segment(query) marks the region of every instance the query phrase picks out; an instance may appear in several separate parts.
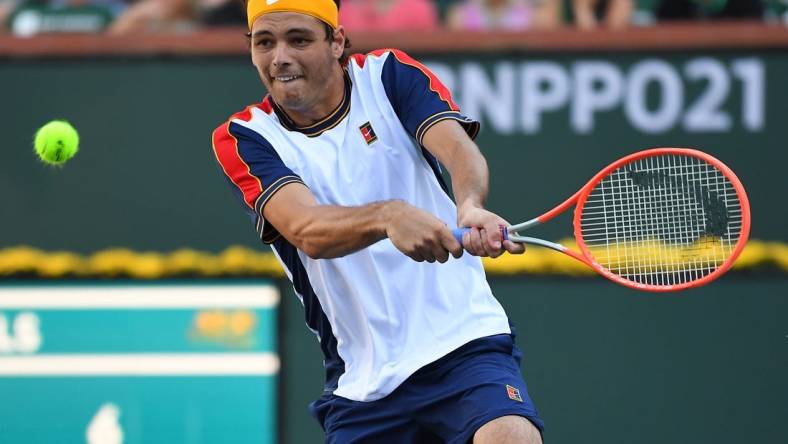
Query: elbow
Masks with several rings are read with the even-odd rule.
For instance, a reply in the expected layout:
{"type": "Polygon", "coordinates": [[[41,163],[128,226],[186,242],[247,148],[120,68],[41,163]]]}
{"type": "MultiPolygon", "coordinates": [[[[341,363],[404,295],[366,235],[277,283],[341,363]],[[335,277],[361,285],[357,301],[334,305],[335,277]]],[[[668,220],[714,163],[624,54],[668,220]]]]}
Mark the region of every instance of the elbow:
{"type": "Polygon", "coordinates": [[[310,232],[311,231],[308,224],[292,227],[290,232],[293,245],[302,252],[312,259],[329,259],[333,257],[330,253],[330,249],[326,242],[321,241],[321,236],[310,232]]]}
{"type": "Polygon", "coordinates": [[[329,259],[333,257],[329,252],[327,248],[314,242],[302,240],[296,247],[309,257],[312,259],[329,259]]]}

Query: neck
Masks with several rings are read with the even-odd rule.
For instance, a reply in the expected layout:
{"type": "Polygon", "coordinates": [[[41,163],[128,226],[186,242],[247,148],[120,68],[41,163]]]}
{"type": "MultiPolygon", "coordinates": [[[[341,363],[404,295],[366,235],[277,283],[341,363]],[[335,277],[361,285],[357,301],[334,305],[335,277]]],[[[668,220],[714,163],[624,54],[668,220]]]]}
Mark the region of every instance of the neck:
{"type": "Polygon", "coordinates": [[[337,64],[334,72],[329,83],[324,90],[325,94],[309,107],[303,110],[283,109],[292,122],[299,127],[308,127],[323,120],[341,104],[345,94],[345,82],[343,69],[337,64]]]}

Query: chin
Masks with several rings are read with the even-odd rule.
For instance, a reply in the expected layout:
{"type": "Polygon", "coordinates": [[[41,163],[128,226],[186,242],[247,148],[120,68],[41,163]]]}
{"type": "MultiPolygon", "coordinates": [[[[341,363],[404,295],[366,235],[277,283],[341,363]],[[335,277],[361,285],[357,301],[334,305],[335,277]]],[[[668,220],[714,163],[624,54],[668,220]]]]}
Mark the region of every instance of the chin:
{"type": "Polygon", "coordinates": [[[296,94],[292,93],[287,93],[273,94],[275,101],[282,107],[286,109],[293,109],[297,110],[304,106],[304,102],[303,98],[300,94],[296,94]]]}

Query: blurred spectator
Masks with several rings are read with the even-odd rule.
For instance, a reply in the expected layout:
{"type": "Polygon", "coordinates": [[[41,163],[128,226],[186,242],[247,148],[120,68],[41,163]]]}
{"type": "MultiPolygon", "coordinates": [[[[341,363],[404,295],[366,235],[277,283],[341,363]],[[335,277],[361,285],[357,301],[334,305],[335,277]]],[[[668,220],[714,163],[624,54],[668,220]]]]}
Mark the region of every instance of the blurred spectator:
{"type": "Polygon", "coordinates": [[[656,9],[656,17],[658,21],[683,20],[714,19],[762,19],[764,15],[764,8],[761,0],[660,0],[656,9]]]}
{"type": "Polygon", "coordinates": [[[123,34],[149,32],[178,32],[191,31],[197,27],[197,13],[190,0],[140,0],[127,9],[109,28],[110,34],[123,34]]]}
{"type": "Polygon", "coordinates": [[[772,22],[780,22],[788,26],[788,0],[767,0],[765,7],[765,18],[772,22]]]}
{"type": "Polygon", "coordinates": [[[510,31],[518,31],[536,27],[541,28],[555,27],[559,23],[560,9],[560,0],[466,0],[449,8],[447,23],[450,29],[474,31],[491,31],[495,30],[510,31]]]}
{"type": "Polygon", "coordinates": [[[246,13],[243,2],[236,0],[196,0],[197,13],[201,24],[207,26],[235,26],[246,25],[246,13]]]}
{"type": "Polygon", "coordinates": [[[7,20],[10,15],[16,7],[16,0],[0,0],[0,34],[6,30],[7,26],[6,27],[7,20]]]}
{"type": "Polygon", "coordinates": [[[620,29],[629,25],[634,8],[634,4],[633,0],[573,0],[572,5],[575,25],[582,29],[594,29],[601,26],[611,29],[620,29]]]}
{"type": "Polygon", "coordinates": [[[339,21],[350,32],[379,31],[400,31],[404,30],[419,31],[432,31],[438,27],[438,21],[436,7],[433,1],[429,0],[343,0],[341,4],[339,21]]]}
{"type": "Polygon", "coordinates": [[[125,4],[120,0],[27,0],[19,3],[8,17],[7,26],[17,36],[29,37],[40,33],[63,32],[101,32],[111,23],[113,19],[125,9],[125,4]]]}

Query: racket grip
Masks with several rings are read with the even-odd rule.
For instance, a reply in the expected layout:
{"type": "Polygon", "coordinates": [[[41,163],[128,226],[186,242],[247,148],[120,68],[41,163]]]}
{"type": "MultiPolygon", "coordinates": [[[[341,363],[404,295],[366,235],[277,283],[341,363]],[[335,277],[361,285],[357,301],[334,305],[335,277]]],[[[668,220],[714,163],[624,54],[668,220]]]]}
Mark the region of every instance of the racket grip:
{"type": "Polygon", "coordinates": [[[462,238],[464,234],[465,233],[470,231],[470,228],[465,227],[463,228],[456,228],[452,230],[452,232],[456,240],[462,245],[462,238]]]}
{"type": "MultiPolygon", "coordinates": [[[[468,227],[462,227],[460,228],[456,228],[452,230],[452,232],[455,238],[462,246],[462,240],[464,233],[468,232],[472,229],[468,227]]],[[[508,232],[507,228],[501,224],[499,227],[503,240],[509,240],[508,232]]]]}

